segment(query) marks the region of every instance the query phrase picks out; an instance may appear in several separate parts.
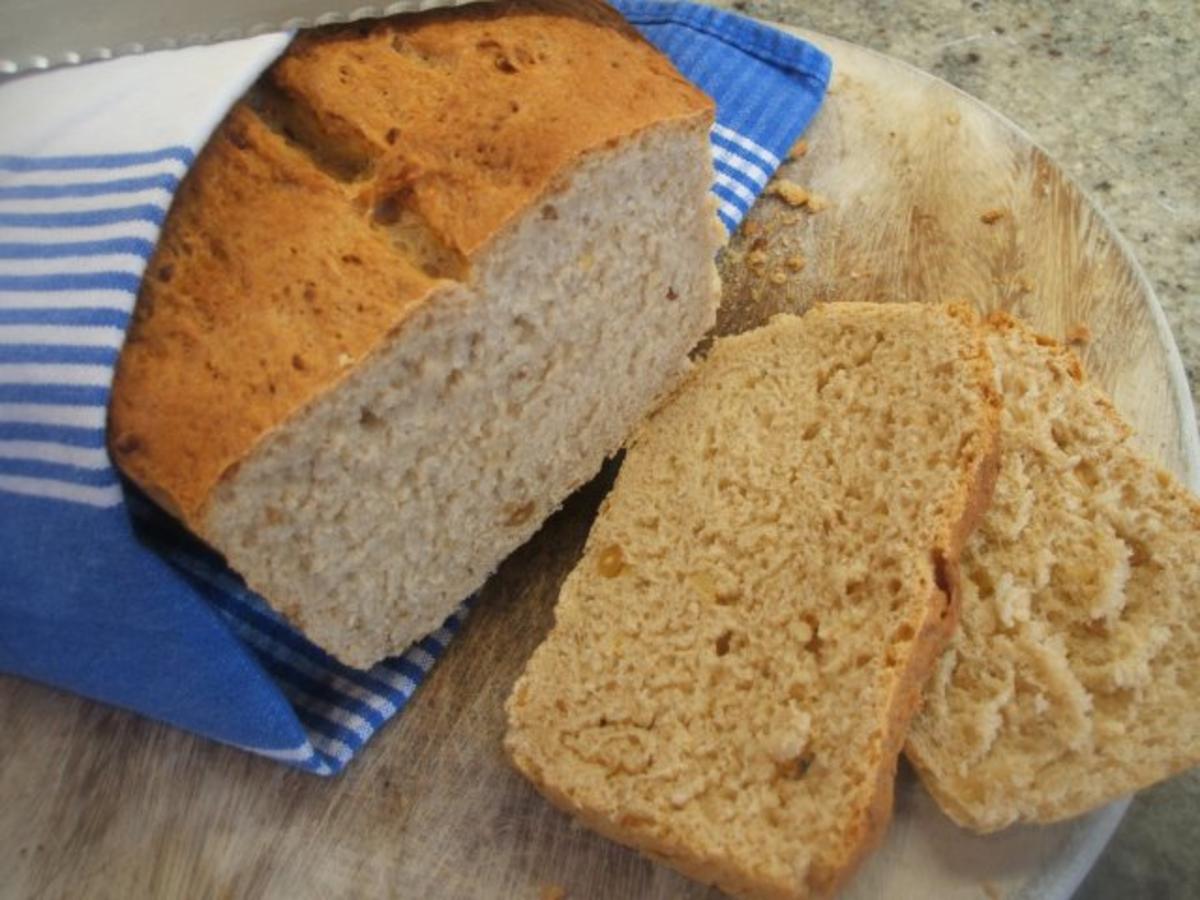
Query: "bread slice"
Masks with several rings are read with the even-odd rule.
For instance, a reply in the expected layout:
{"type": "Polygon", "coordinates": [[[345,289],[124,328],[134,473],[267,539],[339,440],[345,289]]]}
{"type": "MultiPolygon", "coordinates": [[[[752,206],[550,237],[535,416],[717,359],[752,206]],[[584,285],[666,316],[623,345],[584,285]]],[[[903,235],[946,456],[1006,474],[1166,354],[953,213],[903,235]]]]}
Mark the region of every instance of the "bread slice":
{"type": "Polygon", "coordinates": [[[972,314],[956,308],[845,303],[816,308],[802,318],[781,315],[759,330],[719,341],[682,388],[635,433],[617,480],[590,533],[584,555],[561,589],[554,629],[532,657],[509,698],[506,748],[515,764],[550,800],[604,834],[738,896],[816,897],[835,891],[880,836],[889,817],[897,757],[924,678],[943,647],[954,619],[956,562],[962,542],[989,495],[999,411],[992,370],[972,314]]]}
{"type": "Polygon", "coordinates": [[[1003,459],[993,507],[964,551],[962,625],[925,692],[925,707],[910,732],[906,751],[933,796],[954,821],[978,831],[993,831],[1018,821],[1050,822],[1076,815],[1200,762],[1200,501],[1131,446],[1129,429],[1106,397],[1085,379],[1077,357],[1006,316],[992,318],[988,343],[1000,371],[1005,405],[1001,436],[1003,459]]]}
{"type": "Polygon", "coordinates": [[[592,476],[651,405],[686,372],[688,352],[713,322],[719,290],[713,259],[723,237],[710,196],[712,103],[607,6],[590,0],[513,0],[303,34],[221,127],[181,187],[149,269],[115,379],[109,445],[123,471],[221,553],[249,584],[318,643],[349,664],[366,666],[431,631],[581,483],[592,476]]]}

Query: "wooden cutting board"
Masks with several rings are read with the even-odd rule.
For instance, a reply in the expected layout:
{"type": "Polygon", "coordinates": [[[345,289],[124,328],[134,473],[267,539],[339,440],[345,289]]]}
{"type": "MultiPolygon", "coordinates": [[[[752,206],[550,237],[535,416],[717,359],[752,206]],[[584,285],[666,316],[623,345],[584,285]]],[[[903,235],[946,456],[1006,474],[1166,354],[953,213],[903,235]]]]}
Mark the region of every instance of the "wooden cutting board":
{"type": "MultiPolygon", "coordinates": [[[[501,757],[502,704],[517,673],[549,625],[557,587],[576,557],[607,481],[604,476],[573,498],[488,584],[464,631],[403,716],[382,731],[342,777],[326,781],[40,686],[0,677],[0,714],[6,741],[0,752],[0,895],[8,897],[272,896],[537,897],[561,887],[570,898],[717,896],[577,827],[547,805],[508,768],[501,757]]],[[[1109,225],[1047,157],[1013,125],[957,90],[901,63],[820,35],[805,35],[833,55],[837,74],[827,104],[808,134],[808,154],[785,165],[785,175],[829,201],[817,214],[767,197],[749,218],[762,231],[737,238],[723,263],[728,288],[719,330],[743,330],[774,312],[837,299],[935,300],[972,297],[983,309],[1009,308],[1057,337],[1082,324],[1092,336],[1080,349],[1088,369],[1139,428],[1143,445],[1169,468],[1198,482],[1195,423],[1180,360],[1148,282],[1109,225]]],[[[908,773],[901,773],[895,824],[885,845],[851,888],[852,895],[1001,897],[1061,892],[1087,867],[1119,817],[1120,809],[1052,829],[1015,829],[987,839],[967,837],[942,818],[908,773]]]]}

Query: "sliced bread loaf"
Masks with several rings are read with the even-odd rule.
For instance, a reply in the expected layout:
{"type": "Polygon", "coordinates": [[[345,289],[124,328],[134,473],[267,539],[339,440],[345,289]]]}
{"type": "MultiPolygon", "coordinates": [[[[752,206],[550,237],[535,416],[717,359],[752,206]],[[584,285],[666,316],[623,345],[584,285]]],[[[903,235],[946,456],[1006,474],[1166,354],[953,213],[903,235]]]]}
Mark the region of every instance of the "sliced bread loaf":
{"type": "Polygon", "coordinates": [[[610,8],[593,0],[505,0],[496,3],[305,33],[229,116],[182,185],[150,265],[115,379],[110,421],[112,456],[131,478],[225,556],[255,589],[319,644],[350,664],[368,665],[434,629],[579,484],[592,476],[656,399],[686,372],[688,352],[713,322],[719,290],[713,259],[723,237],[710,196],[712,104],[610,8]]]}
{"type": "Polygon", "coordinates": [[[1000,372],[1004,402],[1001,437],[1003,455],[995,502],[964,552],[962,625],[927,687],[925,705],[908,738],[907,753],[934,797],[955,821],[979,831],[996,830],[1017,821],[1046,822],[1071,817],[1200,762],[1200,502],[1174,479],[1138,453],[1130,444],[1130,430],[1100,391],[1086,381],[1076,356],[1003,315],[991,319],[988,344],[1000,372]]]}
{"type": "Polygon", "coordinates": [[[799,318],[783,315],[757,331],[719,341],[675,395],[637,430],[579,562],[561,589],[554,629],[532,657],[509,698],[506,748],[513,762],[550,800],[602,833],[736,895],[769,897],[819,897],[833,892],[875,842],[889,819],[896,760],[923,681],[954,621],[956,562],[963,540],[989,496],[999,412],[992,369],[972,314],[963,310],[914,304],[831,304],[799,318]]]}

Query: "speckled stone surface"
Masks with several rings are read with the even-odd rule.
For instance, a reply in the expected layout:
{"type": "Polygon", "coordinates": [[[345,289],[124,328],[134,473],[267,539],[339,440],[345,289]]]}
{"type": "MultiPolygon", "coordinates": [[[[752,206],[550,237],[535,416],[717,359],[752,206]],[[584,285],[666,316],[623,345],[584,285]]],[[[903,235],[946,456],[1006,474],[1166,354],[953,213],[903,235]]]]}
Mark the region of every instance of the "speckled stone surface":
{"type": "MultiPolygon", "coordinates": [[[[1195,398],[1200,381],[1200,7],[1195,0],[1157,0],[964,2],[924,0],[891,3],[880,0],[717,0],[717,5],[837,36],[908,61],[957,85],[1020,124],[1088,192],[1128,242],[1154,286],[1175,333],[1195,398]]],[[[1115,837],[1077,894],[1078,900],[1119,900],[1200,897],[1200,772],[1193,772],[1138,795],[1115,837]]]]}

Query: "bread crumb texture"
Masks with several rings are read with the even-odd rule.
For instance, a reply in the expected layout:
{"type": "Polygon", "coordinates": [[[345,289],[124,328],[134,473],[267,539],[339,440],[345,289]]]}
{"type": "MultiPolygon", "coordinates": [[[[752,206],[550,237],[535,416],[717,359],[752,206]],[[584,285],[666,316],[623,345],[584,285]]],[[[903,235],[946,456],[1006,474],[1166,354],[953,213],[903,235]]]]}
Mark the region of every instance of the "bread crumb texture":
{"type": "Polygon", "coordinates": [[[961,626],[928,685],[924,710],[914,723],[906,748],[928,788],[955,821],[980,831],[993,831],[1018,821],[1050,822],[1079,814],[1200,762],[1200,504],[1177,481],[1133,450],[1129,429],[1100,391],[1086,382],[1076,356],[1005,316],[992,319],[988,343],[998,367],[1005,402],[1001,436],[1003,455],[994,504],[964,552],[961,626]]]}
{"type": "Polygon", "coordinates": [[[635,435],[613,490],[600,510],[582,558],[560,592],[554,629],[533,656],[508,701],[507,749],[516,766],[552,800],[594,828],[700,880],[741,896],[814,897],[834,892],[878,839],[889,818],[897,755],[923,679],[944,644],[953,620],[956,555],[989,492],[999,414],[991,366],[970,312],[944,307],[837,303],[797,317],[779,316],[757,331],[717,341],[709,357],[635,435]]]}

